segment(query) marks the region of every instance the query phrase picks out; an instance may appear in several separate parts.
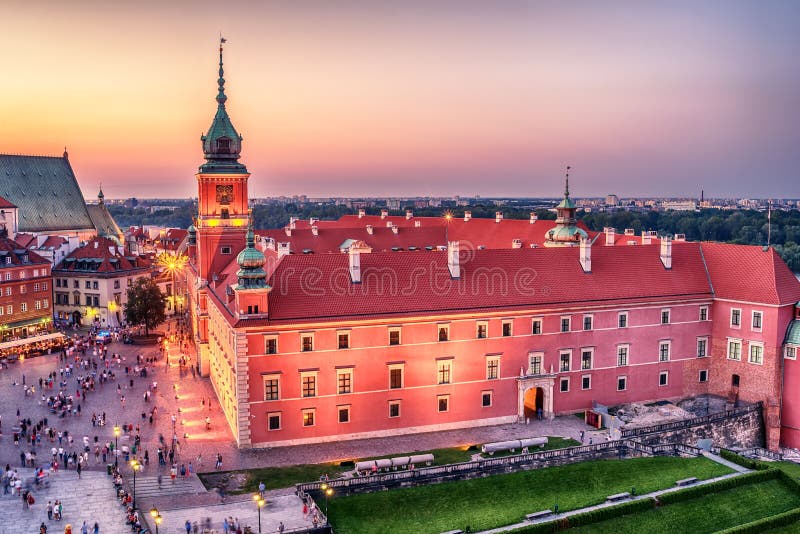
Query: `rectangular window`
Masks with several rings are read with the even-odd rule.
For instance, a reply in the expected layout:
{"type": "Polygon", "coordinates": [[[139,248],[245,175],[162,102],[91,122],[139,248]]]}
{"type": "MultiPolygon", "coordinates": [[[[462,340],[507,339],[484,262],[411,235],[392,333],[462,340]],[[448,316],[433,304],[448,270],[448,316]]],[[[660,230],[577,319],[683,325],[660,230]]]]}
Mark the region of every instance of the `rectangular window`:
{"type": "Polygon", "coordinates": [[[437,384],[447,384],[451,383],[452,360],[441,360],[437,362],[437,384]]]}
{"type": "Polygon", "coordinates": [[[77,288],[81,287],[79,285],[79,280],[74,280],[73,283],[73,287],[77,289],[77,288]]]}
{"type": "Polygon", "coordinates": [[[483,339],[487,338],[488,334],[488,323],[483,321],[476,323],[476,338],[483,339]]]}
{"type": "Polygon", "coordinates": [[[699,382],[703,383],[708,381],[708,371],[706,370],[700,370],[699,373],[699,382]]]}
{"type": "Polygon", "coordinates": [[[488,357],[486,360],[486,379],[490,380],[499,379],[499,370],[500,358],[496,356],[492,357],[488,357]]]}
{"type": "Polygon", "coordinates": [[[787,346],[785,347],[784,356],[785,358],[794,360],[797,356],[797,347],[791,346],[787,346]]]}
{"type": "Polygon", "coordinates": [[[46,309],[49,307],[49,303],[48,299],[43,299],[42,302],[42,306],[45,310],[46,309]]]}
{"type": "Polygon", "coordinates": [[[45,283],[42,283],[42,291],[46,291],[48,289],[48,285],[45,281],[45,283]]]}
{"type": "Polygon", "coordinates": [[[13,305],[7,305],[6,309],[6,313],[9,315],[13,313],[13,305]]]}
{"type": "Polygon", "coordinates": [[[92,288],[96,290],[97,290],[99,286],[98,285],[98,281],[93,281],[92,284],[92,288]]]}
{"type": "Polygon", "coordinates": [[[232,250],[230,246],[222,246],[221,249],[221,254],[226,255],[230,255],[232,252],[232,250]]]}
{"type": "Polygon", "coordinates": [[[661,323],[662,325],[671,323],[670,322],[670,311],[669,309],[665,309],[661,311],[661,323]]]}
{"type": "Polygon", "coordinates": [[[727,358],[733,360],[741,360],[741,349],[742,345],[741,340],[732,340],[728,339],[728,349],[727,358]]]}
{"type": "Polygon", "coordinates": [[[617,376],[617,390],[620,391],[625,391],[627,388],[627,377],[623,376],[619,376],[618,378],[617,376]]]}
{"type": "Polygon", "coordinates": [[[270,401],[279,400],[279,376],[270,375],[264,377],[264,401],[270,401]]]}
{"type": "Polygon", "coordinates": [[[34,305],[35,310],[40,310],[41,308],[41,301],[39,300],[35,300],[34,305]]]}
{"type": "Polygon", "coordinates": [[[593,316],[591,315],[585,315],[583,318],[583,330],[586,331],[592,330],[593,326],[593,316]]]}
{"type": "Polygon", "coordinates": [[[761,311],[752,311],[752,330],[757,331],[761,331],[762,327],[762,315],[763,315],[761,311]]]}
{"type": "Polygon", "coordinates": [[[338,416],[338,423],[350,423],[350,406],[337,406],[338,416]]]}
{"type": "Polygon", "coordinates": [[[438,395],[437,398],[438,412],[449,412],[449,395],[438,395]]]}
{"type": "Polygon", "coordinates": [[[564,352],[560,352],[560,372],[566,372],[570,371],[571,352],[567,351],[562,351],[564,352]]]}
{"type": "Polygon", "coordinates": [[[87,280],[85,282],[85,289],[91,289],[91,281],[87,280]]]}
{"type": "Polygon", "coordinates": [[[352,370],[348,369],[338,369],[337,372],[337,390],[338,394],[347,394],[352,393],[352,370]]]}
{"type": "Polygon", "coordinates": [[[22,302],[20,306],[21,313],[22,312],[27,312],[28,309],[27,304],[26,302],[22,302]]]}
{"type": "Polygon", "coordinates": [[[741,310],[739,309],[731,309],[731,321],[730,323],[732,327],[739,327],[741,324],[741,310]]]}
{"type": "Polygon", "coordinates": [[[617,366],[628,366],[628,355],[629,349],[628,345],[622,345],[617,347],[617,366]]]}
{"type": "Polygon", "coordinates": [[[389,328],[389,346],[397,345],[401,345],[400,332],[400,328],[389,328]]]}
{"type": "Polygon", "coordinates": [[[707,321],[708,319],[708,307],[706,306],[701,306],[699,309],[699,320],[702,321],[707,321]]]}
{"type": "Polygon", "coordinates": [[[697,356],[698,358],[702,357],[706,357],[708,353],[707,350],[707,345],[708,341],[707,338],[697,338],[697,356]]]}
{"type": "Polygon", "coordinates": [[[302,397],[315,397],[317,394],[317,378],[316,373],[306,373],[301,375],[302,397]]]}
{"type": "Polygon", "coordinates": [[[348,349],[350,346],[349,342],[350,336],[349,332],[340,332],[337,334],[338,344],[338,349],[348,349]]]}
{"type": "Polygon", "coordinates": [[[278,350],[277,351],[277,346],[278,338],[273,336],[274,337],[269,337],[265,338],[265,354],[277,354],[278,350]]]}
{"type": "Polygon", "coordinates": [[[528,375],[537,375],[541,374],[542,370],[542,366],[543,356],[540,354],[529,354],[529,364],[528,375]]]}
{"type": "Polygon", "coordinates": [[[2,306],[0,306],[0,316],[3,316],[5,312],[5,308],[2,306]]]}
{"type": "Polygon", "coordinates": [[[389,401],[389,417],[391,418],[395,418],[400,416],[400,401],[389,401]]]}
{"type": "Polygon", "coordinates": [[[303,422],[303,426],[306,427],[315,426],[315,409],[303,409],[302,412],[303,422]]]}
{"type": "Polygon", "coordinates": [[[560,392],[568,392],[569,390],[569,378],[561,378],[560,381],[560,392]]]}
{"type": "Polygon", "coordinates": [[[39,283],[34,283],[34,289],[33,287],[34,291],[34,292],[38,292],[39,290],[39,283]]]}
{"type": "Polygon", "coordinates": [[[114,280],[114,289],[119,289],[120,287],[120,280],[116,279],[118,280],[114,280]]]}
{"type": "Polygon", "coordinates": [[[267,413],[268,423],[268,430],[272,431],[276,430],[280,430],[281,426],[281,415],[279,412],[267,413]]]}
{"type": "Polygon", "coordinates": [[[591,375],[583,375],[582,378],[582,390],[590,390],[591,388],[591,375]]]}
{"type": "Polygon", "coordinates": [[[757,364],[759,365],[763,364],[763,345],[750,342],[749,347],[749,363],[757,364]]]}
{"type": "Polygon", "coordinates": [[[584,349],[581,353],[581,370],[587,370],[592,369],[593,350],[584,349]]]}
{"type": "Polygon", "coordinates": [[[560,325],[560,330],[562,333],[571,331],[570,330],[570,321],[571,323],[570,317],[562,317],[561,320],[560,325]]]}
{"type": "Polygon", "coordinates": [[[301,334],[301,351],[306,352],[313,351],[313,339],[314,339],[312,334],[301,334]]]}
{"type": "Polygon", "coordinates": [[[438,341],[442,342],[447,341],[448,341],[449,337],[449,325],[438,325],[438,341]]]}
{"type": "Polygon", "coordinates": [[[27,292],[27,286],[25,285],[21,285],[20,288],[20,294],[26,294],[27,292]]]}
{"type": "Polygon", "coordinates": [[[542,334],[542,319],[538,318],[540,319],[533,319],[532,322],[532,333],[533,335],[537,335],[542,334]]]}
{"type": "Polygon", "coordinates": [[[492,400],[493,395],[492,391],[483,391],[481,395],[481,406],[484,407],[491,407],[493,398],[492,400]]]}
{"type": "Polygon", "coordinates": [[[93,299],[93,304],[95,307],[99,306],[99,298],[98,296],[94,296],[93,299]]]}
{"type": "Polygon", "coordinates": [[[659,386],[664,386],[668,385],[668,375],[669,375],[668,371],[661,371],[659,374],[659,386]]]}
{"type": "Polygon", "coordinates": [[[502,336],[505,337],[511,337],[512,335],[512,321],[508,320],[502,322],[502,336]]]}
{"type": "Polygon", "coordinates": [[[390,389],[399,389],[403,387],[403,366],[396,366],[394,367],[390,367],[389,372],[389,385],[390,389]]]}
{"type": "Polygon", "coordinates": [[[628,312],[620,312],[618,315],[618,328],[626,328],[628,325],[628,312]]]}
{"type": "Polygon", "coordinates": [[[12,295],[12,287],[6,287],[6,292],[5,290],[6,296],[8,296],[12,295]]]}
{"type": "Polygon", "coordinates": [[[659,342],[659,361],[665,362],[670,360],[670,342],[666,341],[659,342]]]}

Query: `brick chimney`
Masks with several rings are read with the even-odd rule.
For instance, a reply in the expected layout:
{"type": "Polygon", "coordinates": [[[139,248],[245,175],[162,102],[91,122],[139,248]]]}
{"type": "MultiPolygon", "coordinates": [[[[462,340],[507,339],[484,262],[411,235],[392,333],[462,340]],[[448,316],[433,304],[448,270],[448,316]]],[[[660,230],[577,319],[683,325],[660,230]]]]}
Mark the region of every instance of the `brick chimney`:
{"type": "Polygon", "coordinates": [[[503,219],[503,214],[501,211],[497,211],[495,215],[495,222],[498,223],[503,219]]]}
{"type": "Polygon", "coordinates": [[[650,245],[652,241],[651,242],[651,237],[650,232],[645,230],[646,231],[642,231],[642,245],[650,245]]]}
{"type": "Polygon", "coordinates": [[[447,245],[447,250],[448,268],[452,278],[456,279],[460,278],[459,252],[460,248],[459,241],[450,241],[447,245]]]}
{"type": "Polygon", "coordinates": [[[538,218],[538,217],[535,212],[531,212],[530,215],[530,224],[533,224],[537,222],[538,218]]]}
{"type": "Polygon", "coordinates": [[[670,238],[666,236],[661,239],[660,256],[661,261],[665,268],[666,269],[671,269],[672,263],[672,242],[670,238]]]}
{"type": "Polygon", "coordinates": [[[380,213],[381,219],[385,219],[388,215],[388,210],[384,209],[382,210],[381,211],[381,215],[380,213]]]}
{"type": "Polygon", "coordinates": [[[405,216],[406,220],[413,218],[413,212],[410,210],[406,210],[405,212],[405,216]]]}
{"type": "Polygon", "coordinates": [[[580,259],[580,263],[582,268],[585,273],[591,273],[591,244],[586,237],[582,237],[580,241],[579,249],[580,259]]]}
{"type": "Polygon", "coordinates": [[[366,214],[364,209],[359,209],[358,212],[358,217],[359,219],[363,218],[366,214]]]}
{"type": "Polygon", "coordinates": [[[464,214],[464,220],[465,222],[469,221],[472,217],[471,211],[465,211],[464,214]]]}
{"type": "Polygon", "coordinates": [[[605,246],[614,246],[615,242],[615,229],[612,227],[604,227],[605,239],[605,246]]]}
{"type": "Polygon", "coordinates": [[[360,252],[358,248],[353,244],[349,249],[349,270],[352,283],[360,283],[361,281],[360,256],[360,252]]]}
{"type": "Polygon", "coordinates": [[[278,258],[280,259],[285,256],[289,255],[291,253],[290,244],[291,243],[286,242],[285,242],[278,243],[277,251],[278,253],[278,258]]]}

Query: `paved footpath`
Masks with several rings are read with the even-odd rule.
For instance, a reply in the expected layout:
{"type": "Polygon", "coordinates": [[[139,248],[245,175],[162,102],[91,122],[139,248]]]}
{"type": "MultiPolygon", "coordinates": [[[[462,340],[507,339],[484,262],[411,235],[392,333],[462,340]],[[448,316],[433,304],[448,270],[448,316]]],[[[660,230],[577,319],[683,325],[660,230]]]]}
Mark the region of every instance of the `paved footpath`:
{"type": "MultiPolygon", "coordinates": [[[[0,491],[0,531],[4,534],[31,534],[38,533],[40,524],[44,521],[49,533],[59,534],[63,531],[66,524],[72,524],[73,532],[78,534],[84,520],[90,528],[98,521],[100,534],[130,534],[131,530],[125,521],[125,511],[115,497],[115,491],[111,478],[104,473],[96,472],[84,472],[79,481],[76,472],[62,472],[51,474],[49,486],[33,491],[36,501],[30,510],[23,510],[21,496],[2,495],[0,491]],[[46,508],[47,502],[59,500],[63,503],[63,517],[61,521],[47,520],[46,508]]],[[[33,469],[16,468],[25,480],[33,476],[33,469]]]]}

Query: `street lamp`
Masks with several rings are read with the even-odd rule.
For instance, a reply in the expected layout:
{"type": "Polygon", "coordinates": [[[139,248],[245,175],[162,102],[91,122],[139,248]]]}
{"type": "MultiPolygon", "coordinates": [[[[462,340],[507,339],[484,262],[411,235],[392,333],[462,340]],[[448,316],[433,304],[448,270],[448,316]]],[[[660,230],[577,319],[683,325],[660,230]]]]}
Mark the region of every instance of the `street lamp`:
{"type": "Polygon", "coordinates": [[[121,433],[121,429],[118,425],[114,425],[113,431],[115,439],[115,448],[114,452],[115,456],[115,467],[118,467],[118,459],[119,455],[118,440],[119,436],[121,433]]]}
{"type": "Polygon", "coordinates": [[[261,508],[265,505],[265,501],[266,502],[260,494],[254,494],[253,499],[257,506],[258,510],[258,530],[259,534],[263,533],[262,532],[261,521],[261,508]]]}
{"type": "Polygon", "coordinates": [[[163,519],[157,508],[153,507],[150,511],[150,514],[154,521],[156,526],[156,534],[158,534],[159,530],[159,526],[161,523],[163,519]]]}
{"type": "Polygon", "coordinates": [[[188,257],[184,255],[170,254],[165,252],[157,257],[157,263],[167,271],[171,275],[172,283],[172,301],[173,315],[176,315],[176,300],[177,294],[175,280],[175,276],[177,271],[183,270],[187,263],[188,257]]]}
{"type": "Polygon", "coordinates": [[[325,496],[325,511],[326,525],[329,524],[328,515],[328,502],[329,498],[333,493],[333,488],[329,487],[328,483],[323,483],[320,487],[325,496]]]}
{"type": "Polygon", "coordinates": [[[133,505],[134,511],[136,508],[136,472],[144,467],[142,465],[137,459],[133,459],[129,462],[133,471],[133,505]]]}

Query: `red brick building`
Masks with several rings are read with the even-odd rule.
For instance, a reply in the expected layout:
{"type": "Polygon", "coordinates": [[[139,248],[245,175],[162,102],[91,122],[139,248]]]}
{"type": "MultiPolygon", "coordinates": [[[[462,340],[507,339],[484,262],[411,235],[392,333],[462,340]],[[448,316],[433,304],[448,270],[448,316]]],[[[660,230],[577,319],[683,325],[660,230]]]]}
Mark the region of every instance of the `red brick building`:
{"type": "Polygon", "coordinates": [[[595,401],[609,405],[667,399],[710,393],[745,401],[766,401],[768,445],[799,445],[800,436],[781,424],[782,409],[793,426],[800,421],[800,400],[782,388],[784,342],[800,296],[800,284],[772,249],[680,241],[607,229],[595,235],[578,226],[567,187],[555,222],[486,220],[354,216],[331,222],[298,221],[258,242],[248,225],[247,170],[239,161],[242,140],[226,113],[221,51],[217,114],[203,142],[206,161],[197,174],[199,204],[196,226],[190,227],[188,237],[190,304],[201,372],[210,378],[239,447],[279,446],[496,424],[585,410],[595,401]]]}
{"type": "Polygon", "coordinates": [[[6,237],[0,237],[0,342],[23,338],[49,330],[52,325],[52,275],[49,261],[6,237]]]}

